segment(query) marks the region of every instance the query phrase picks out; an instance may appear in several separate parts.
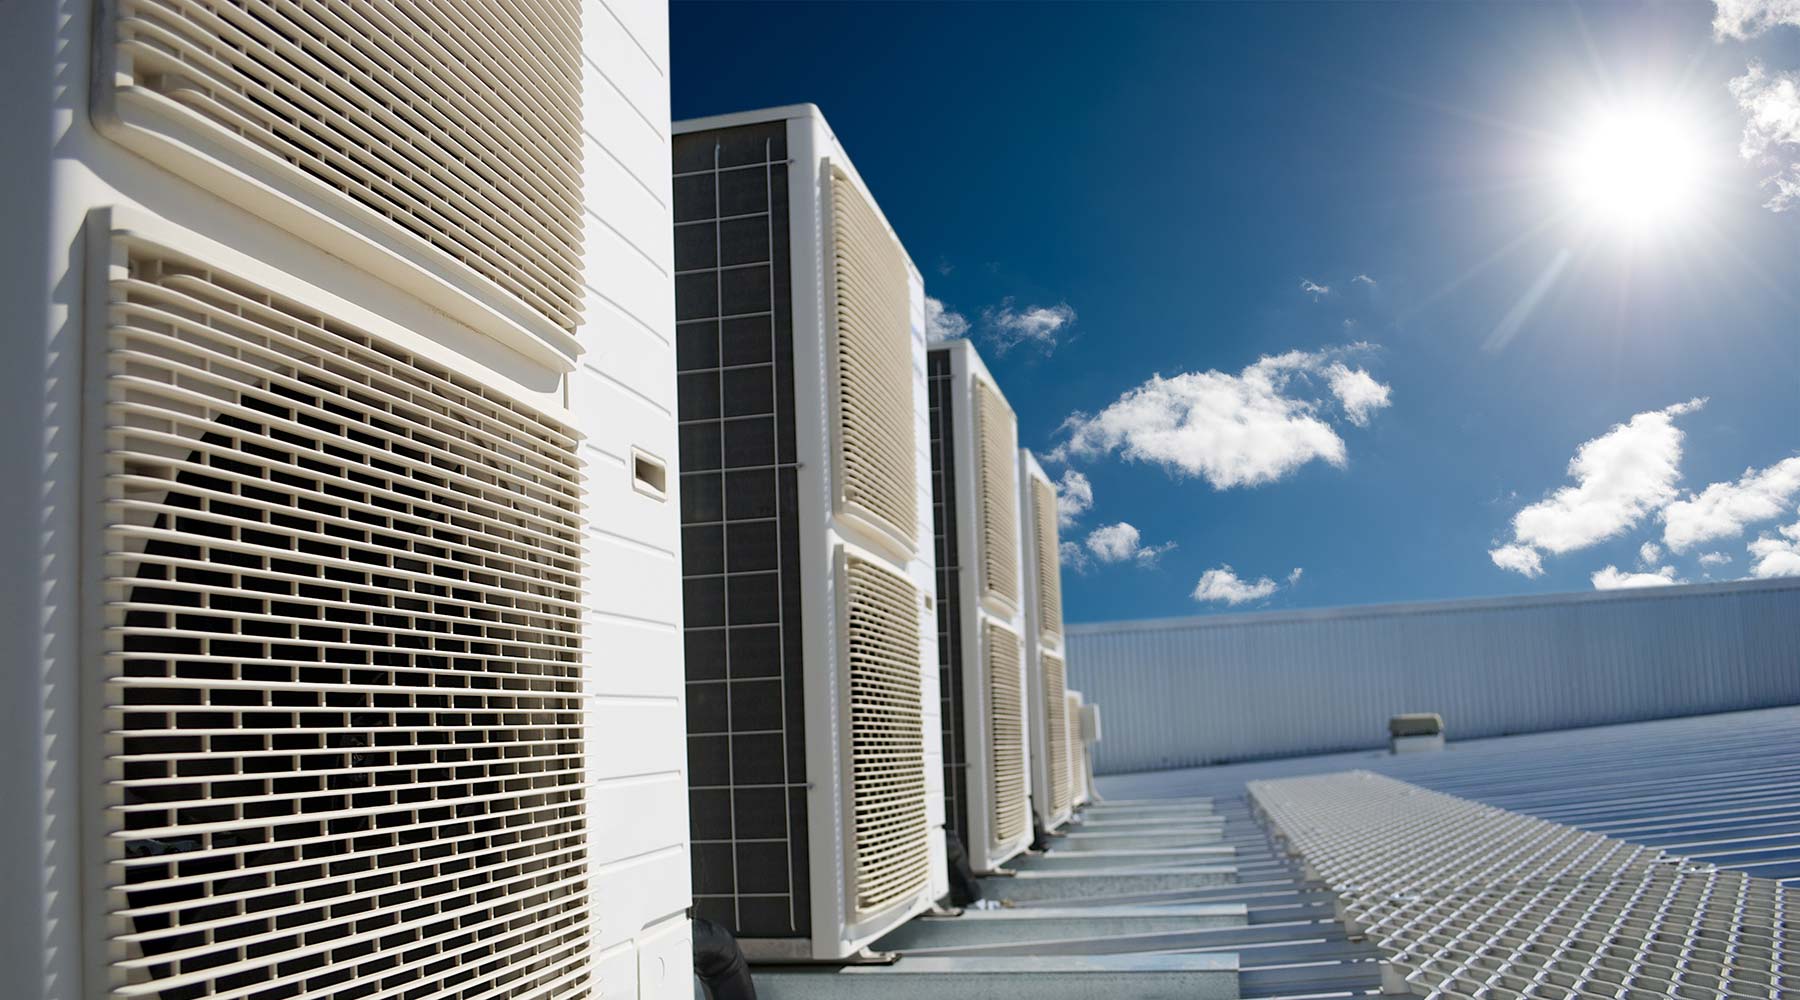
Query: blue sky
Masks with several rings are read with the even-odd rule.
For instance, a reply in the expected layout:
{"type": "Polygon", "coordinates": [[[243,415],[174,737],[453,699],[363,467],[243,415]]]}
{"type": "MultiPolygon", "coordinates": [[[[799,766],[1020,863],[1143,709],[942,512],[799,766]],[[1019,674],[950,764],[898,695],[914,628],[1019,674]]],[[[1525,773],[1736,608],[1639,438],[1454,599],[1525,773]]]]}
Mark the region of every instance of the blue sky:
{"type": "Polygon", "coordinates": [[[1800,22],[1794,5],[1736,0],[1725,5],[1628,5],[778,6],[674,4],[671,84],[676,118],[810,100],[825,111],[945,309],[946,328],[975,339],[1019,415],[1022,443],[1086,479],[1093,501],[1066,526],[1065,604],[1073,621],[1590,589],[1604,585],[1800,573],[1800,22]]]}

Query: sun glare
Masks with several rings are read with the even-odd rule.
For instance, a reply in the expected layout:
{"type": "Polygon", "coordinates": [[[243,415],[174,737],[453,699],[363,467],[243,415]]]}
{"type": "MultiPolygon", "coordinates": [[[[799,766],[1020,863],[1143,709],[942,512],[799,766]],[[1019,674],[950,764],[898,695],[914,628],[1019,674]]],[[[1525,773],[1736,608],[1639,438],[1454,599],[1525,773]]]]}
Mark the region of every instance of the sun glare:
{"type": "Polygon", "coordinates": [[[1630,108],[1597,112],[1571,140],[1562,167],[1575,208],[1595,222],[1640,234],[1680,220],[1695,209],[1702,189],[1702,140],[1697,129],[1679,112],[1661,108],[1630,108]]]}

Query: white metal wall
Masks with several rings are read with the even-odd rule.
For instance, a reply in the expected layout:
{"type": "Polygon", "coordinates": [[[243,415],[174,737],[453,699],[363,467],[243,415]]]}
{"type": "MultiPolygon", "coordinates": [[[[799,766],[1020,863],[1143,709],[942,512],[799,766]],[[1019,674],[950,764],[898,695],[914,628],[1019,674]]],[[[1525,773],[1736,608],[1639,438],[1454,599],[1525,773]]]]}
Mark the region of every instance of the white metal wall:
{"type": "Polygon", "coordinates": [[[1114,773],[1383,746],[1387,718],[1401,712],[1431,711],[1443,713],[1451,740],[1800,703],[1800,581],[1792,579],[1518,598],[1069,626],[1069,681],[1107,712],[1107,737],[1095,747],[1096,771],[1114,773]]]}
{"type": "MultiPolygon", "coordinates": [[[[94,0],[56,0],[10,7],[3,40],[8,92],[0,107],[8,148],[0,169],[0,285],[9,318],[0,346],[5,432],[0,434],[0,508],[7,520],[0,553],[11,574],[12,599],[0,603],[0,797],[0,873],[10,897],[0,912],[0,956],[9,972],[7,997],[68,1000],[100,994],[100,983],[84,982],[80,813],[83,733],[78,696],[80,455],[81,228],[89,210],[114,204],[153,214],[250,255],[302,284],[326,288],[400,328],[445,330],[444,314],[375,275],[306,244],[175,171],[154,165],[97,133],[88,115],[94,0]]],[[[583,87],[586,314],[576,334],[585,353],[566,377],[468,329],[441,349],[523,400],[571,411],[582,429],[594,522],[588,538],[589,766],[597,946],[595,983],[601,996],[689,996],[688,875],[675,457],[667,9],[651,0],[588,0],[583,7],[583,87]],[[631,489],[628,461],[633,446],[668,462],[669,497],[659,501],[631,489]]]]}

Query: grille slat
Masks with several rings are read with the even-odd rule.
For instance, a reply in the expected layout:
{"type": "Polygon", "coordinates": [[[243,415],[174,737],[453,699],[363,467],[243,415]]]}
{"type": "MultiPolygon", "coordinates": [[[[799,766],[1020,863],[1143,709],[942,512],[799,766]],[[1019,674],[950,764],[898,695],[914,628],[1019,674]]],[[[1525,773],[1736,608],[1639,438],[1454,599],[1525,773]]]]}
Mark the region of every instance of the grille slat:
{"type": "Polygon", "coordinates": [[[1021,688],[1019,639],[1012,631],[989,622],[984,624],[984,644],[989,691],[989,728],[992,793],[991,811],[992,843],[997,847],[1008,844],[1023,835],[1029,827],[1029,811],[1025,780],[1023,700],[1021,688]]]}
{"type": "Polygon", "coordinates": [[[113,996],[289,997],[566,997],[588,992],[588,918],[581,648],[581,486],[574,432],[454,372],[298,304],[149,244],[119,236],[128,269],[113,283],[104,357],[103,641],[107,948],[113,996]]]}
{"type": "Polygon", "coordinates": [[[920,601],[916,586],[897,573],[857,556],[845,556],[847,663],[852,751],[852,795],[856,910],[867,915],[922,889],[929,880],[929,832],[926,803],[920,601]]]}

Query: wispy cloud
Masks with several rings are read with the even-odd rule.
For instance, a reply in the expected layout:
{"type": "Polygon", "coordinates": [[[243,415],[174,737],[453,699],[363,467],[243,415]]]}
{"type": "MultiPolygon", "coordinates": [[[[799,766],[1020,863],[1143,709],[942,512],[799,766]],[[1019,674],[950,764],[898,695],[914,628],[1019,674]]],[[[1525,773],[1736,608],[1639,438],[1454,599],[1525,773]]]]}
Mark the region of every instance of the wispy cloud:
{"type": "Polygon", "coordinates": [[[1085,541],[1086,549],[1101,563],[1133,563],[1141,567],[1153,566],[1162,555],[1176,547],[1176,542],[1170,541],[1152,546],[1143,546],[1139,529],[1125,522],[1102,526],[1090,532],[1085,541]]]}
{"type": "Polygon", "coordinates": [[[1304,294],[1311,296],[1316,301],[1330,294],[1331,290],[1330,286],[1318,283],[1306,278],[1301,278],[1300,289],[1304,294]]]}
{"type": "Polygon", "coordinates": [[[1711,568],[1728,564],[1733,561],[1733,557],[1723,552],[1715,551],[1701,554],[1698,558],[1699,566],[1711,568]]]}
{"type": "Polygon", "coordinates": [[[1376,286],[1377,282],[1373,278],[1366,274],[1360,273],[1351,279],[1352,284],[1360,284],[1372,287],[1376,286]]]}
{"type": "Polygon", "coordinates": [[[1240,579],[1230,565],[1222,565],[1204,572],[1191,595],[1198,602],[1223,603],[1234,606],[1267,598],[1280,589],[1278,584],[1266,576],[1252,582],[1240,579]]]}
{"type": "Polygon", "coordinates": [[[1076,321],[1077,315],[1074,309],[1065,302],[1049,305],[1035,305],[1016,307],[1012,298],[1008,297],[998,306],[982,311],[983,337],[1002,355],[1019,345],[1030,345],[1048,354],[1054,350],[1060,338],[1076,321]]]}
{"type": "Polygon", "coordinates": [[[966,317],[947,308],[941,300],[928,296],[925,299],[925,313],[926,329],[928,341],[934,343],[966,336],[970,328],[970,324],[966,317]]]}
{"type": "Polygon", "coordinates": [[[1646,541],[1639,548],[1638,557],[1640,566],[1651,567],[1659,563],[1662,557],[1662,549],[1656,543],[1646,541]]]}
{"type": "Polygon", "coordinates": [[[1673,567],[1665,566],[1651,572],[1623,572],[1612,565],[1608,565],[1590,577],[1594,589],[1603,590],[1671,585],[1687,581],[1677,579],[1673,567]]]}
{"type": "Polygon", "coordinates": [[[1059,555],[1061,566],[1084,574],[1092,567],[1092,561],[1086,550],[1075,541],[1066,540],[1059,543],[1059,555]]]}
{"type": "Polygon", "coordinates": [[[1712,27],[1719,38],[1748,39],[1780,25],[1800,26],[1800,0],[1715,0],[1715,16],[1712,27]]]}
{"type": "Polygon", "coordinates": [[[1674,424],[1675,418],[1699,410],[1706,400],[1700,398],[1639,414],[1580,446],[1568,466],[1568,474],[1576,483],[1558,489],[1543,500],[1519,510],[1512,519],[1513,541],[1489,552],[1496,565],[1530,577],[1542,572],[1540,552],[1559,554],[1581,549],[1623,534],[1675,498],[1684,433],[1674,424]]]}
{"type": "Polygon", "coordinates": [[[1180,476],[1201,476],[1216,490],[1274,482],[1316,459],[1341,467],[1347,463],[1346,444],[1332,426],[1313,378],[1323,378],[1352,422],[1365,422],[1372,411],[1388,404],[1388,387],[1339,360],[1346,354],[1370,349],[1361,343],[1340,352],[1294,352],[1262,358],[1233,376],[1216,370],[1165,377],[1157,374],[1094,415],[1076,411],[1063,424],[1070,437],[1052,453],[1055,458],[1090,457],[1116,450],[1129,461],[1151,461],[1180,476]]]}
{"type": "Polygon", "coordinates": [[[1291,588],[1299,582],[1305,572],[1302,567],[1294,567],[1286,577],[1286,585],[1291,588]]]}
{"type": "MultiPolygon", "coordinates": [[[[1764,207],[1779,213],[1800,205],[1800,72],[1771,73],[1759,62],[1751,62],[1744,75],[1732,79],[1727,86],[1746,118],[1739,148],[1743,158],[1773,171],[1762,183],[1774,193],[1764,207]]],[[[1800,23],[1800,0],[1793,0],[1787,13],[1788,23],[1800,23]]]]}
{"type": "Polygon", "coordinates": [[[1765,534],[1748,544],[1747,549],[1754,560],[1750,568],[1750,576],[1757,578],[1800,576],[1800,520],[1792,524],[1780,527],[1775,534],[1765,534]]]}
{"type": "Polygon", "coordinates": [[[1075,469],[1066,469],[1056,484],[1057,509],[1059,525],[1066,528],[1074,524],[1076,520],[1093,506],[1094,498],[1092,486],[1086,475],[1075,469]]]}
{"type": "Polygon", "coordinates": [[[1671,502],[1659,515],[1664,525],[1663,540],[1674,552],[1682,552],[1697,543],[1740,535],[1749,525],[1781,517],[1789,509],[1792,499],[1800,495],[1800,457],[1791,457],[1761,470],[1748,468],[1737,481],[1713,483],[1696,495],[1671,502]]]}

